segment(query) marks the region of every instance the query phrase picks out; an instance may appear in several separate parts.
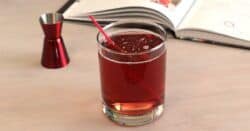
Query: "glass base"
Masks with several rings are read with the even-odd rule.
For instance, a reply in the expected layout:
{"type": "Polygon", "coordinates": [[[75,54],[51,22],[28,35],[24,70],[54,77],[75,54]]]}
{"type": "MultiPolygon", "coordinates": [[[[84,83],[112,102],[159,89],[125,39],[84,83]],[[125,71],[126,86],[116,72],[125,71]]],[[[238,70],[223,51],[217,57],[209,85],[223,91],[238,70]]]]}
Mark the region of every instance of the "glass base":
{"type": "Polygon", "coordinates": [[[133,116],[121,114],[115,111],[109,107],[104,104],[103,105],[103,111],[106,116],[111,120],[120,125],[127,126],[137,126],[144,125],[150,123],[155,120],[157,119],[163,114],[164,108],[163,104],[156,107],[151,111],[146,113],[147,114],[137,115],[133,115],[133,116]]]}

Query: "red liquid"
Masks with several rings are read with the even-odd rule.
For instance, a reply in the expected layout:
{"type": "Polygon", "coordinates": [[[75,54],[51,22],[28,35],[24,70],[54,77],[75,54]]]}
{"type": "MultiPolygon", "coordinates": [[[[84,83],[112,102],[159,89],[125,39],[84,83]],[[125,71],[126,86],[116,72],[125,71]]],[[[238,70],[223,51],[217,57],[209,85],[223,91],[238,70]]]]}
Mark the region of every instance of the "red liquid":
{"type": "MultiPolygon", "coordinates": [[[[165,75],[165,68],[166,54],[165,47],[161,47],[163,48],[150,53],[133,56],[127,56],[109,53],[104,51],[99,52],[99,61],[100,65],[101,79],[102,93],[104,101],[106,105],[119,113],[123,114],[134,115],[138,115],[146,113],[150,111],[164,102],[165,75]],[[125,62],[138,62],[136,63],[123,63],[125,62]]],[[[127,52],[132,53],[146,51],[151,49],[162,43],[162,40],[158,37],[148,34],[131,34],[127,35],[121,35],[113,36],[112,40],[123,50],[119,52],[127,52]]],[[[113,50],[118,48],[107,47],[113,50]]],[[[109,45],[104,43],[103,43],[103,45],[109,45]]]]}

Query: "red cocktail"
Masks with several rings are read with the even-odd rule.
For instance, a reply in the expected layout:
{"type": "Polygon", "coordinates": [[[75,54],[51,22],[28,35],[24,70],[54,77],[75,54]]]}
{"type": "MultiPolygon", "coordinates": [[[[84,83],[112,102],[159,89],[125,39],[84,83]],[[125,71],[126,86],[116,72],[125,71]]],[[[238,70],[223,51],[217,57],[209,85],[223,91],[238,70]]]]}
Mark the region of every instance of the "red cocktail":
{"type": "MultiPolygon", "coordinates": [[[[166,51],[164,43],[165,39],[165,31],[155,24],[146,23],[139,23],[129,24],[133,28],[126,27],[123,25],[118,23],[118,24],[123,26],[117,28],[117,31],[113,32],[109,32],[110,26],[106,31],[114,42],[116,46],[111,46],[104,41],[99,39],[99,53],[98,51],[99,59],[101,80],[102,92],[104,103],[104,113],[112,120],[120,124],[132,126],[145,124],[150,122],[158,117],[162,114],[163,110],[164,98],[166,62],[166,51]],[[153,27],[159,29],[153,31],[139,25],[144,25],[147,27],[153,27]],[[140,29],[134,26],[138,25],[140,29]],[[160,31],[162,32],[155,32],[160,31]]],[[[112,30],[116,27],[112,26],[112,30]]]]}

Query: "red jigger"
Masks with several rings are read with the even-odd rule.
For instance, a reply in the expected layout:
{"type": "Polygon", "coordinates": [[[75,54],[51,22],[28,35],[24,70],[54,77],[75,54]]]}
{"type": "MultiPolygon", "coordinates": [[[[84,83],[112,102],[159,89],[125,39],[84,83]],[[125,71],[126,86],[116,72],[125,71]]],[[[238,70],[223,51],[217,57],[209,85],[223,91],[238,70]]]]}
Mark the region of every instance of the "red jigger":
{"type": "Polygon", "coordinates": [[[43,50],[41,62],[42,65],[47,68],[58,68],[65,67],[69,62],[69,58],[66,49],[64,45],[63,38],[61,37],[61,33],[62,27],[63,17],[61,14],[55,13],[48,13],[40,16],[40,22],[45,35],[44,41],[44,45],[43,50]]]}

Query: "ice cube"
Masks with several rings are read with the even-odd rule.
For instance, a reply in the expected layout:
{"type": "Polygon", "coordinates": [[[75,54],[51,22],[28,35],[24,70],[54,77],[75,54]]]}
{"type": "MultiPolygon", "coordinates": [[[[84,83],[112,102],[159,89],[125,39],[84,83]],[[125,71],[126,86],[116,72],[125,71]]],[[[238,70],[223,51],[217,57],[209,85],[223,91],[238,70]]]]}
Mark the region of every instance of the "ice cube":
{"type": "Polygon", "coordinates": [[[140,39],[139,42],[145,42],[145,38],[144,37],[140,39]]]}
{"type": "Polygon", "coordinates": [[[127,41],[121,43],[124,45],[125,45],[129,43],[130,42],[125,42],[127,41]]]}
{"type": "Polygon", "coordinates": [[[144,45],[143,48],[145,50],[149,49],[149,45],[144,45]]]}

